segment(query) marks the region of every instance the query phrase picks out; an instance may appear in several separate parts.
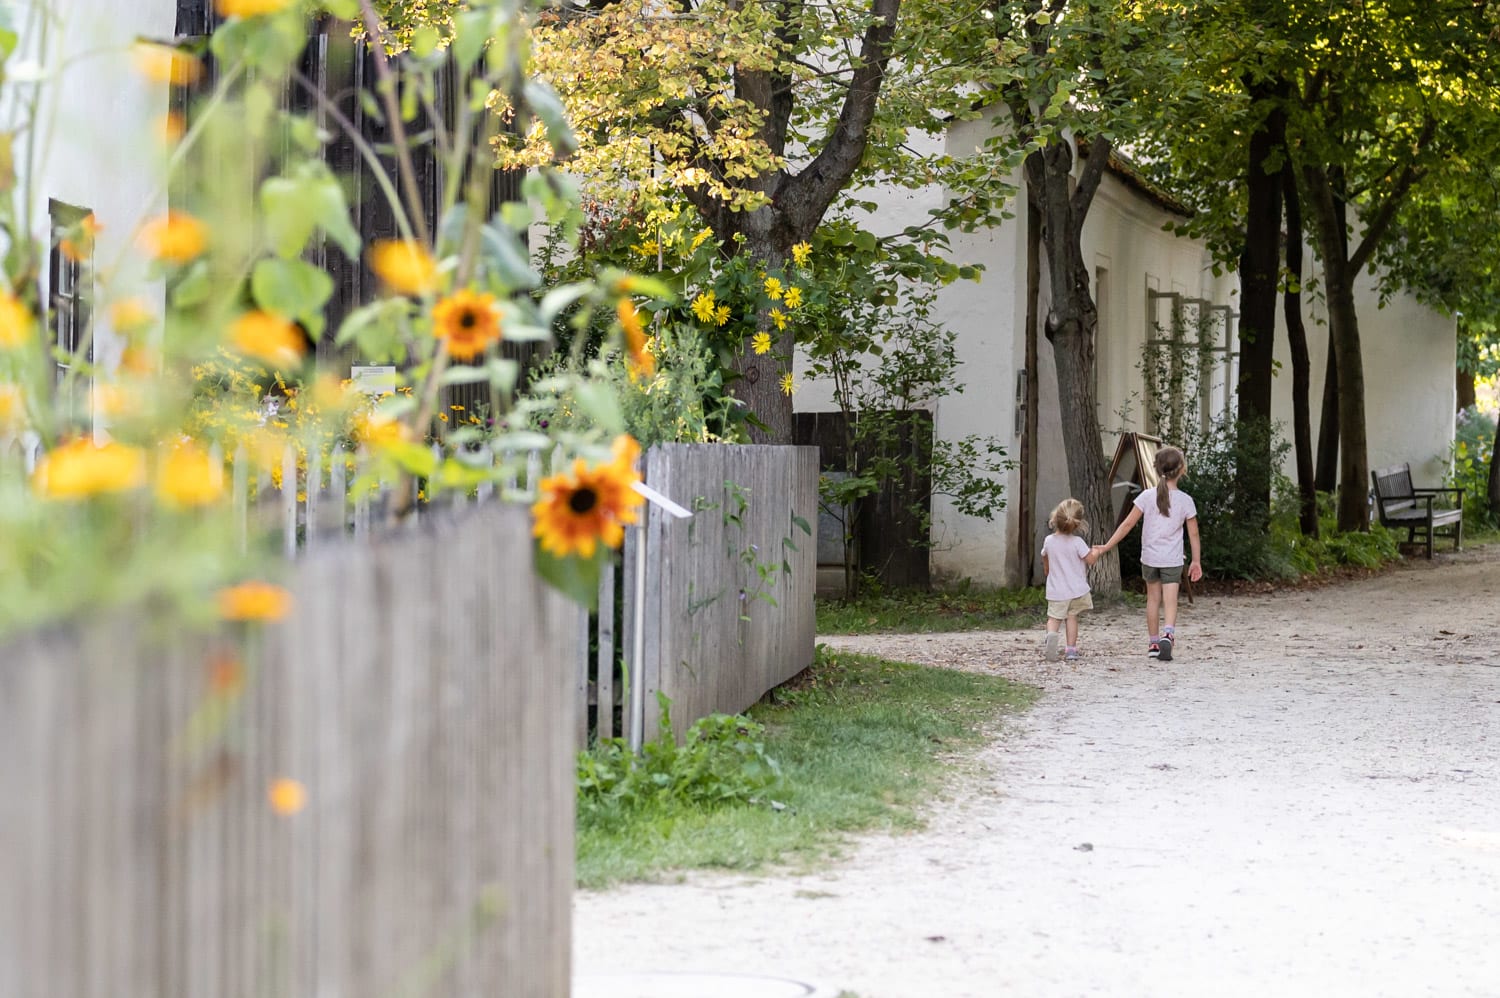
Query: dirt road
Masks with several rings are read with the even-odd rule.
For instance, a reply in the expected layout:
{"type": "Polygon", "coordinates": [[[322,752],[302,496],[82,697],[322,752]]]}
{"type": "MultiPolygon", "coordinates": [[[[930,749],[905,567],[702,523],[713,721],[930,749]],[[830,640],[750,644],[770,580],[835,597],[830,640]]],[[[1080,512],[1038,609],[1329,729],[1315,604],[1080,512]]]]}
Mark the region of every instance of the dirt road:
{"type": "Polygon", "coordinates": [[[916,835],[865,837],[821,874],[796,876],[693,875],[682,883],[580,893],[575,906],[575,964],[580,972],[683,970],[776,974],[871,998],[987,998],[991,996],[1359,996],[1500,996],[1500,549],[1492,548],[1307,592],[1202,600],[1182,615],[1176,661],[1148,662],[1140,613],[1120,609],[1085,618],[1082,663],[1039,666],[1036,632],[829,639],[829,643],[903,659],[1016,676],[1041,685],[1047,693],[1033,710],[995,739],[916,835]]]}

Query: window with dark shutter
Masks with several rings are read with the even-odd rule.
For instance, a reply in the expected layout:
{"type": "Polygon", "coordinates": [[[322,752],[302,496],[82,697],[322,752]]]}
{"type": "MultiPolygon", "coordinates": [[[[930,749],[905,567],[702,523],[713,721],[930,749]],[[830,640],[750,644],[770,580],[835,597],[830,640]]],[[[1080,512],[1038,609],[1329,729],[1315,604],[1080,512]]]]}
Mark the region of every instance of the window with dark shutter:
{"type": "Polygon", "coordinates": [[[48,269],[48,309],[50,338],[55,350],[55,380],[60,391],[68,391],[72,398],[60,398],[64,411],[86,412],[85,408],[71,404],[86,399],[92,376],[83,370],[69,379],[75,368],[87,368],[92,364],[94,353],[90,326],[93,312],[93,266],[92,211],[51,199],[49,206],[51,232],[48,269]]]}

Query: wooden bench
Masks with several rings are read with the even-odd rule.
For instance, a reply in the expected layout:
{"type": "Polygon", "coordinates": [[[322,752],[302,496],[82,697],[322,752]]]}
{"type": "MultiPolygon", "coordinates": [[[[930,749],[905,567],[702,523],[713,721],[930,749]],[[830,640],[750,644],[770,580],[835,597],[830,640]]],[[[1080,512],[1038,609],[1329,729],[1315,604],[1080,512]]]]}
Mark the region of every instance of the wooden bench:
{"type": "Polygon", "coordinates": [[[1453,537],[1455,551],[1461,549],[1463,488],[1414,488],[1408,463],[1371,471],[1374,489],[1375,507],[1381,524],[1388,529],[1403,529],[1407,530],[1406,545],[1424,543],[1427,559],[1433,558],[1435,534],[1453,537]],[[1455,508],[1434,508],[1434,501],[1438,495],[1455,494],[1455,508]]]}

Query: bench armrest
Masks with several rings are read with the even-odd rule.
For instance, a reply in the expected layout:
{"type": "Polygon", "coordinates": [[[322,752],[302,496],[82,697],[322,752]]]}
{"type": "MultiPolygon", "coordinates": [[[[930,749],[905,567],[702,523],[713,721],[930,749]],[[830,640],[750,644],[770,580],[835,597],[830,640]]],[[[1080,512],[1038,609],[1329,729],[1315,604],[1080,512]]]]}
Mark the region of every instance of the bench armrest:
{"type": "Polygon", "coordinates": [[[1458,508],[1462,508],[1466,489],[1462,487],[1436,487],[1434,488],[1424,488],[1414,489],[1413,492],[1418,495],[1431,495],[1452,493],[1456,496],[1456,500],[1455,504],[1458,508]]]}

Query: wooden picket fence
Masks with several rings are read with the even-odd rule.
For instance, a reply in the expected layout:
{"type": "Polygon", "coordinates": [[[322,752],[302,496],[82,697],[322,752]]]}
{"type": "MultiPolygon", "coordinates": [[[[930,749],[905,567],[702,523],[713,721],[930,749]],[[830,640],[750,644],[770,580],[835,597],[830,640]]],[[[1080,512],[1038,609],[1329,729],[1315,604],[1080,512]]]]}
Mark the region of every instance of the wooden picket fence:
{"type": "Polygon", "coordinates": [[[527,516],[516,508],[494,504],[458,517],[436,516],[402,534],[312,551],[292,571],[295,611],[257,634],[238,668],[231,643],[138,619],[101,621],[24,638],[0,650],[0,883],[0,998],[47,998],[427,995],[561,998],[568,993],[573,846],[573,680],[577,609],[534,578],[527,516]],[[282,796],[279,814],[267,794],[279,779],[305,788],[305,807],[282,796]],[[440,554],[465,551],[460,571],[440,554]]]}
{"type": "MultiPolygon", "coordinates": [[[[597,613],[580,611],[577,622],[575,744],[582,749],[594,737],[624,736],[637,746],[660,731],[659,693],[669,697],[678,736],[693,720],[711,713],[743,711],[767,691],[810,666],[813,654],[818,448],[671,444],[651,448],[642,461],[645,482],[694,514],[681,519],[650,503],[641,530],[629,530],[620,569],[601,578],[597,613]],[[637,585],[644,578],[644,605],[636,606],[637,585]],[[636,620],[644,622],[639,642],[636,638],[636,620]]],[[[395,499],[390,488],[354,490],[358,456],[338,449],[322,460],[302,460],[290,445],[281,454],[279,481],[240,449],[228,462],[242,539],[269,527],[287,557],[298,558],[350,538],[367,538],[380,529],[384,507],[395,499]]],[[[538,479],[549,471],[555,455],[535,449],[506,460],[516,471],[497,483],[416,503],[408,524],[492,501],[530,502],[538,479]]],[[[11,460],[33,466],[38,452],[12,443],[11,460]]]]}

